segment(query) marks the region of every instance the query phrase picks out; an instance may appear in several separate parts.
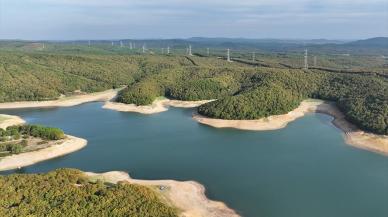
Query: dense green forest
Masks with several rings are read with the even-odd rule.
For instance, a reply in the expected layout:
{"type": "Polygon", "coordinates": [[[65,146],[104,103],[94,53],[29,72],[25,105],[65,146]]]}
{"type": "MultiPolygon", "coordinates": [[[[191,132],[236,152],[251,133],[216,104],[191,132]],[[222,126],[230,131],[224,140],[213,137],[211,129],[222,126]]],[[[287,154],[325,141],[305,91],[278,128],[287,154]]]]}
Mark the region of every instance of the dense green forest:
{"type": "Polygon", "coordinates": [[[32,52],[0,51],[0,102],[27,100],[43,100],[57,98],[62,94],[71,95],[77,90],[92,92],[125,85],[128,86],[118,94],[117,101],[130,104],[144,105],[151,104],[159,95],[181,100],[195,100],[216,99],[218,100],[198,107],[199,113],[210,117],[228,119],[255,119],[272,115],[285,113],[297,107],[303,99],[310,98],[325,99],[335,101],[351,122],[363,129],[380,134],[388,134],[388,111],[387,74],[381,58],[344,56],[321,56],[320,61],[330,61],[332,67],[345,64],[348,58],[356,68],[346,69],[340,68],[336,69],[317,67],[307,70],[298,69],[300,56],[292,54],[258,54],[255,61],[249,60],[249,56],[241,54],[238,61],[228,62],[218,57],[174,55],[103,53],[89,54],[85,53],[77,54],[32,52]]]}
{"type": "Polygon", "coordinates": [[[136,64],[132,64],[132,58],[117,56],[78,56],[56,55],[26,54],[2,52],[0,55],[0,102],[31,100],[44,100],[57,98],[62,94],[70,95],[74,90],[80,90],[86,92],[94,92],[109,89],[120,85],[129,83],[133,80],[132,76],[137,70],[136,64]]]}
{"type": "Polygon", "coordinates": [[[4,176],[0,176],[0,184],[2,191],[2,198],[0,201],[0,216],[12,216],[16,217],[23,216],[67,216],[71,217],[84,216],[112,216],[151,217],[170,217],[177,216],[177,211],[165,203],[154,190],[148,187],[123,182],[116,184],[103,183],[102,181],[92,182],[81,171],[73,169],[60,169],[44,174],[15,174],[4,176]]]}
{"type": "Polygon", "coordinates": [[[149,73],[121,92],[118,98],[119,102],[141,105],[151,104],[155,98],[162,95],[171,98],[183,100],[219,99],[199,107],[198,112],[203,115],[216,118],[227,119],[256,119],[273,115],[286,113],[297,107],[301,101],[307,98],[315,98],[335,101],[346,115],[347,119],[361,128],[379,134],[388,134],[388,84],[386,78],[374,73],[348,73],[314,69],[308,70],[265,67],[253,67],[243,66],[239,63],[224,63],[230,65],[220,66],[210,66],[201,62],[201,57],[192,58],[196,64],[192,66],[179,65],[174,68],[157,72],[149,73]]]}
{"type": "Polygon", "coordinates": [[[4,130],[0,128],[0,137],[5,137],[9,136],[12,137],[29,136],[38,137],[43,139],[52,140],[56,140],[63,139],[65,136],[64,132],[61,129],[52,127],[43,126],[41,125],[26,124],[24,125],[20,125],[10,126],[5,129],[7,130],[4,130]]]}

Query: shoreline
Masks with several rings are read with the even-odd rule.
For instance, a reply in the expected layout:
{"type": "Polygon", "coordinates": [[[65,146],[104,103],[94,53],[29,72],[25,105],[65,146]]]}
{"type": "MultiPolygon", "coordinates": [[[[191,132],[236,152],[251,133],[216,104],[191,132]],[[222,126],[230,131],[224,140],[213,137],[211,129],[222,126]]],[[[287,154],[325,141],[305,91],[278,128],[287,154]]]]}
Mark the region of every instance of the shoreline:
{"type": "Polygon", "coordinates": [[[0,114],[0,128],[5,129],[9,126],[24,124],[25,122],[26,121],[17,116],[12,115],[0,114]]]}
{"type": "Polygon", "coordinates": [[[185,217],[239,217],[239,215],[232,209],[226,206],[223,202],[215,201],[208,199],[205,194],[205,190],[204,186],[194,181],[157,180],[144,180],[132,179],[128,174],[128,173],[116,171],[111,171],[113,172],[101,173],[101,174],[89,172],[84,173],[91,178],[98,179],[112,183],[116,183],[120,181],[125,181],[131,184],[137,184],[152,187],[156,187],[158,192],[165,201],[181,211],[178,216],[185,217]],[[163,189],[160,188],[162,185],[163,189]]]}
{"type": "Polygon", "coordinates": [[[68,135],[66,137],[63,142],[63,143],[50,146],[46,148],[34,151],[21,153],[19,154],[7,156],[3,158],[0,158],[0,171],[4,171],[9,170],[20,168],[28,166],[47,160],[62,156],[79,150],[83,148],[87,145],[87,140],[80,138],[68,135]]]}
{"type": "Polygon", "coordinates": [[[58,107],[69,107],[89,102],[104,101],[108,101],[114,98],[117,94],[120,89],[110,89],[104,91],[79,95],[64,97],[60,98],[56,100],[44,101],[24,101],[12,102],[0,103],[0,109],[9,109],[30,108],[35,108],[58,107]]]}
{"type": "Polygon", "coordinates": [[[384,155],[388,155],[388,136],[375,134],[366,132],[360,129],[346,120],[344,115],[337,107],[334,103],[321,100],[317,100],[305,100],[301,102],[300,106],[287,114],[270,116],[270,117],[254,120],[227,120],[210,118],[194,113],[193,118],[194,120],[202,124],[217,128],[231,128],[243,130],[259,131],[276,130],[284,128],[291,122],[309,113],[315,112],[329,115],[333,117],[332,123],[343,132],[345,143],[352,146],[384,155]]]}
{"type": "Polygon", "coordinates": [[[109,101],[106,102],[103,107],[104,109],[108,109],[123,112],[133,112],[143,114],[154,114],[162,112],[167,111],[170,106],[172,107],[185,108],[193,108],[209,102],[214,100],[189,101],[172,100],[168,99],[156,99],[151,105],[139,106],[138,106],[134,104],[127,104],[109,101]]]}

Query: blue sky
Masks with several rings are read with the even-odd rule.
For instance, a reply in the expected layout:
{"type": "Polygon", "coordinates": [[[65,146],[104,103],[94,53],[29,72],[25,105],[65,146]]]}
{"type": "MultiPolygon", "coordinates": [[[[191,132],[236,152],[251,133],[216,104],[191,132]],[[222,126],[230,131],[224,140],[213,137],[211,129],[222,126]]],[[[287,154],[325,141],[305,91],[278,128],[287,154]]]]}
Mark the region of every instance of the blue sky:
{"type": "Polygon", "coordinates": [[[85,39],[155,38],[183,38],[195,36],[216,37],[276,38],[293,38],[306,39],[317,38],[340,39],[355,39],[379,36],[388,36],[388,0],[245,0],[0,0],[0,39],[52,39],[56,40],[85,39]]]}

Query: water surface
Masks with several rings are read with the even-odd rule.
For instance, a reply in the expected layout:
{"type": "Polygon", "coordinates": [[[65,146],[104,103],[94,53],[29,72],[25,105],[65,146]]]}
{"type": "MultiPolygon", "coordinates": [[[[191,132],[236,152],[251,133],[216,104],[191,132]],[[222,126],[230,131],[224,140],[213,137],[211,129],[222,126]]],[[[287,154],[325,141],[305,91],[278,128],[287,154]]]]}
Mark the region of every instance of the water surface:
{"type": "Polygon", "coordinates": [[[340,131],[331,124],[332,117],[320,114],[310,114],[290,124],[287,128],[275,131],[259,132],[212,128],[197,123],[191,119],[192,109],[182,109],[172,108],[167,112],[151,115],[143,115],[132,113],[125,113],[101,109],[102,103],[90,103],[68,108],[44,109],[1,110],[0,113],[19,115],[31,123],[38,123],[62,128],[66,133],[88,139],[88,147],[72,154],[24,168],[15,172],[44,172],[63,167],[78,168],[85,171],[102,172],[117,170],[128,172],[132,177],[142,179],[162,179],[195,180],[206,186],[208,198],[223,201],[244,216],[253,217],[388,217],[388,157],[351,147],[345,144],[340,131]]]}

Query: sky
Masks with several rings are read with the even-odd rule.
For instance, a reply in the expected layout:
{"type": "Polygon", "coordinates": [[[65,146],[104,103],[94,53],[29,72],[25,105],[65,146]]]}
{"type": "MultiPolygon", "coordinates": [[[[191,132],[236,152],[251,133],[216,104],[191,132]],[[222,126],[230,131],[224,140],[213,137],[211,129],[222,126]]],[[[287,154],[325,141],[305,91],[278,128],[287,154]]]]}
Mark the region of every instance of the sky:
{"type": "Polygon", "coordinates": [[[320,38],[333,39],[360,39],[381,36],[388,36],[388,0],[0,0],[0,39],[53,40],[98,39],[182,38],[195,37],[232,37],[255,38],[304,39],[316,39],[320,38]]]}

